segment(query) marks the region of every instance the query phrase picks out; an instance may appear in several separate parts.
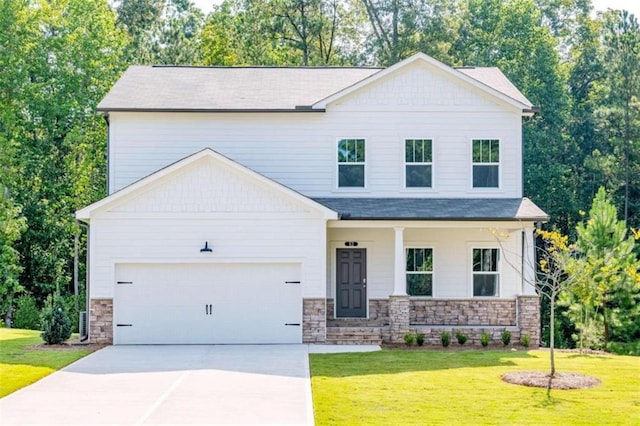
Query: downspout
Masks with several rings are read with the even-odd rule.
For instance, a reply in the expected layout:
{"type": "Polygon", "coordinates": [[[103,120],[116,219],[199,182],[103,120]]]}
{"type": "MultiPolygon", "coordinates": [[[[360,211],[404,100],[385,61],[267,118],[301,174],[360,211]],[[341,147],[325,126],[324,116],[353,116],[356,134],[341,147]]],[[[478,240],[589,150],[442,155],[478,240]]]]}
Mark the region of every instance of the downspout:
{"type": "MultiPolygon", "coordinates": [[[[87,331],[86,335],[80,335],[80,341],[83,342],[87,341],[89,337],[88,326],[88,320],[90,316],[90,264],[90,228],[88,223],[84,223],[77,219],[76,220],[77,224],[82,228],[83,226],[86,230],[87,236],[86,250],[85,285],[86,298],[85,296],[85,310],[87,313],[87,331]]],[[[78,290],[78,245],[79,235],[76,233],[76,244],[74,262],[74,290],[77,296],[78,290]]],[[[77,304],[77,298],[76,300],[76,306],[77,304]]]]}

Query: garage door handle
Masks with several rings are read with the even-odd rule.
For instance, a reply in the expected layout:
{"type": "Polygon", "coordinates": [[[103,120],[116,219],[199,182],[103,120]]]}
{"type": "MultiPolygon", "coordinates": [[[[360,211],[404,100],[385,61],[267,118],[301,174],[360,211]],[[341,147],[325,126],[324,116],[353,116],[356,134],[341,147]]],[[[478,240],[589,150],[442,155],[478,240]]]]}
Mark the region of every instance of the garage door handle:
{"type": "Polygon", "coordinates": [[[205,314],[208,315],[212,315],[212,304],[205,304],[205,314]]]}
{"type": "Polygon", "coordinates": [[[300,323],[285,323],[285,326],[300,326],[300,323]]]}

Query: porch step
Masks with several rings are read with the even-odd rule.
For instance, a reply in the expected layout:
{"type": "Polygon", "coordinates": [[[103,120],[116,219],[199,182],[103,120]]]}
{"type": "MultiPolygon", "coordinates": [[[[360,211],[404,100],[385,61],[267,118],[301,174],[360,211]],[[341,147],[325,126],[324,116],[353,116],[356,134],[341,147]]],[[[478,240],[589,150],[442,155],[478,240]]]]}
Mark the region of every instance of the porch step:
{"type": "Polygon", "coordinates": [[[382,344],[382,327],[327,327],[326,336],[326,344],[365,344],[378,345],[382,344]]]}

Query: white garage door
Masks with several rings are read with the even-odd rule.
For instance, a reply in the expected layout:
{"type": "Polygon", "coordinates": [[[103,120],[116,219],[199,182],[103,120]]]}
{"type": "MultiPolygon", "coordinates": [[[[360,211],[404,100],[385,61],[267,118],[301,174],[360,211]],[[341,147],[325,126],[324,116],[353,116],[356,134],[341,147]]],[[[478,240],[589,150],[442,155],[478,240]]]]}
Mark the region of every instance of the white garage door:
{"type": "Polygon", "coordinates": [[[119,344],[213,344],[302,343],[302,303],[299,264],[217,264],[213,265],[193,264],[118,264],[116,268],[116,278],[114,304],[114,343],[119,344]]]}

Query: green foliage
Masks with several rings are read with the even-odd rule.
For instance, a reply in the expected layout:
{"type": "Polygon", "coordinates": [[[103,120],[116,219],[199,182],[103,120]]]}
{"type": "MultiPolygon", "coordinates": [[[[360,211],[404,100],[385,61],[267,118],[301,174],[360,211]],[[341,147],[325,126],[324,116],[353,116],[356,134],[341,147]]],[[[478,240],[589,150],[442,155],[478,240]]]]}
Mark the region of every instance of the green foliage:
{"type": "Polygon", "coordinates": [[[606,351],[620,355],[640,356],[640,339],[632,342],[608,342],[606,346],[606,351]]]}
{"type": "Polygon", "coordinates": [[[576,231],[578,236],[576,246],[578,256],[572,267],[572,275],[576,277],[576,284],[563,297],[561,303],[568,307],[566,314],[580,331],[575,337],[581,348],[602,348],[610,341],[633,341],[640,338],[640,325],[636,319],[640,316],[640,263],[634,251],[635,245],[634,235],[629,237],[625,222],[618,220],[616,208],[611,202],[604,188],[600,188],[593,202],[587,221],[578,225],[576,231]]]}
{"type": "Polygon", "coordinates": [[[511,340],[511,332],[505,328],[502,332],[501,335],[501,340],[504,346],[508,346],[510,344],[511,340]]]}
{"type": "Polygon", "coordinates": [[[63,343],[70,338],[72,333],[71,324],[64,301],[58,293],[48,296],[43,309],[41,319],[41,336],[45,343],[50,344],[59,344],[63,343]]]}
{"type": "Polygon", "coordinates": [[[521,343],[523,347],[528,348],[529,348],[531,341],[529,334],[526,334],[526,333],[521,336],[521,343]]]}
{"type": "Polygon", "coordinates": [[[415,340],[415,337],[413,333],[406,333],[403,338],[406,345],[408,346],[412,346],[415,340]]]}
{"type": "Polygon", "coordinates": [[[425,341],[425,334],[423,333],[417,333],[416,336],[416,342],[418,346],[423,346],[425,341]]]}
{"type": "Polygon", "coordinates": [[[443,331],[441,334],[441,342],[443,347],[447,347],[450,345],[451,339],[451,333],[448,331],[443,331]]]}
{"type": "Polygon", "coordinates": [[[12,326],[15,328],[33,330],[40,330],[40,319],[41,313],[34,298],[30,295],[22,295],[15,300],[15,309],[13,315],[13,322],[12,326]]]}
{"type": "Polygon", "coordinates": [[[457,339],[458,344],[463,345],[465,344],[468,339],[468,338],[467,334],[463,333],[461,330],[457,330],[455,333],[456,341],[457,339]]]}
{"type": "Polygon", "coordinates": [[[480,336],[480,342],[483,347],[487,347],[489,344],[491,339],[491,335],[489,333],[485,332],[482,332],[480,336]]]}
{"type": "Polygon", "coordinates": [[[18,252],[15,248],[16,243],[26,228],[26,219],[21,216],[21,210],[14,204],[13,200],[6,198],[3,193],[4,189],[0,179],[0,288],[0,314],[4,314],[9,310],[16,295],[22,291],[23,287],[18,280],[19,276],[23,269],[20,263],[20,257],[18,252]]]}

